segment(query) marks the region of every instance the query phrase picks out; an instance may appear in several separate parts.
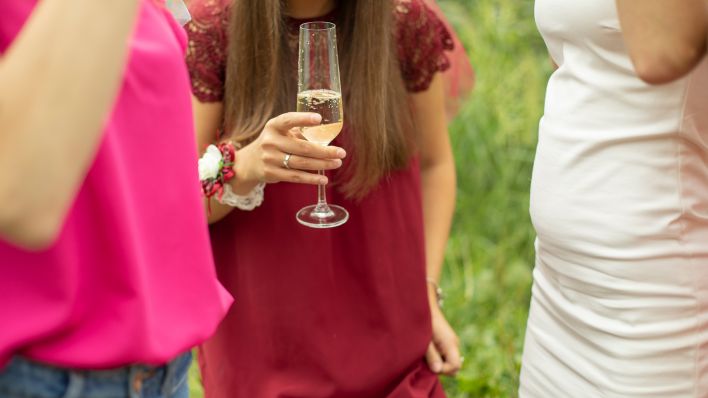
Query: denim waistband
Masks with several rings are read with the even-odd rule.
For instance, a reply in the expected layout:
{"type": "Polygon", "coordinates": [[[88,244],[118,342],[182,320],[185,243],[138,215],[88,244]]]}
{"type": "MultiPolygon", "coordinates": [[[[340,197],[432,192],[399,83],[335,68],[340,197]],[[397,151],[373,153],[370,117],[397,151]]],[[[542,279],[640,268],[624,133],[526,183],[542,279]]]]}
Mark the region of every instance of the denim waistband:
{"type": "Polygon", "coordinates": [[[40,398],[66,398],[99,396],[109,398],[171,397],[184,382],[191,362],[191,353],[186,353],[162,366],[137,365],[105,370],[82,370],[61,368],[39,363],[22,357],[14,357],[5,369],[0,370],[0,396],[22,397],[29,396],[40,398]]]}

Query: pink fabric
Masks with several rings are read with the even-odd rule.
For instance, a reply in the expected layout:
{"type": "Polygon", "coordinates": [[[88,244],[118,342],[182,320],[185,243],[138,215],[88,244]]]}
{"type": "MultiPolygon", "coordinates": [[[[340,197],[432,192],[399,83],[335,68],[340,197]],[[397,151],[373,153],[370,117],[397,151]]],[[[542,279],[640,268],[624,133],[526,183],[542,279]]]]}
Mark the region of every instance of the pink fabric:
{"type": "MultiPolygon", "coordinates": [[[[183,60],[186,43],[184,33],[168,13],[150,0],[144,0],[137,21],[123,84],[105,128],[94,162],[77,194],[59,237],[52,247],[42,252],[27,252],[0,240],[0,366],[13,355],[22,355],[32,359],[57,365],[84,368],[108,368],[134,363],[162,364],[211,335],[230,304],[231,298],[216,280],[199,189],[188,76],[183,60]]],[[[6,50],[34,8],[36,0],[3,0],[0,4],[0,53],[6,50]]]]}

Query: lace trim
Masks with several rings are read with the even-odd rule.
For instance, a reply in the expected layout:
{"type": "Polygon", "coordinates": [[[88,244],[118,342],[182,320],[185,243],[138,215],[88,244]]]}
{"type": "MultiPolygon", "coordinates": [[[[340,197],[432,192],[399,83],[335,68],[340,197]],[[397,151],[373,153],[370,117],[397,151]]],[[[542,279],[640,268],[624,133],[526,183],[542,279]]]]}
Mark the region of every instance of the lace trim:
{"type": "Polygon", "coordinates": [[[226,65],[228,8],[220,2],[211,0],[199,1],[193,0],[190,5],[190,11],[192,11],[192,20],[184,26],[188,36],[188,43],[186,59],[190,74],[192,85],[192,91],[196,98],[203,102],[217,102],[222,101],[224,92],[226,65]]]}
{"type": "MultiPolygon", "coordinates": [[[[425,91],[429,86],[436,73],[449,69],[451,65],[447,53],[455,47],[451,33],[437,15],[421,0],[396,0],[395,17],[397,26],[395,32],[402,75],[409,92],[425,91]]],[[[231,0],[192,0],[190,4],[193,20],[186,25],[189,41],[187,59],[191,77],[193,94],[202,102],[214,102],[223,100],[226,68],[228,23],[231,0]]],[[[297,61],[297,31],[289,35],[293,63],[297,61]]],[[[321,19],[333,20],[336,13],[333,12],[321,19]]],[[[292,20],[290,25],[295,26],[292,20]]]]}
{"type": "Polygon", "coordinates": [[[443,22],[422,0],[398,0],[395,11],[398,27],[396,34],[401,71],[408,91],[414,93],[424,91],[428,89],[436,73],[448,70],[451,65],[447,53],[453,50],[455,46],[452,35],[443,22]]]}
{"type": "Polygon", "coordinates": [[[246,211],[251,211],[263,204],[265,183],[260,183],[246,195],[243,196],[235,194],[229,184],[225,184],[222,198],[217,200],[222,204],[237,208],[246,211]]]}

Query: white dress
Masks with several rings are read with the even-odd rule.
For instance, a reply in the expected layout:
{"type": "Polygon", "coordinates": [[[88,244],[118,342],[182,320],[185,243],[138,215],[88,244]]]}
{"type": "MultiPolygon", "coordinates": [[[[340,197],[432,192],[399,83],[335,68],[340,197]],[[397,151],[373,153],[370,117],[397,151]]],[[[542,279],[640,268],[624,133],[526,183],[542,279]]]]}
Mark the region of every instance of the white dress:
{"type": "Polygon", "coordinates": [[[640,397],[672,398],[708,397],[708,62],[703,62],[688,78],[663,86],[649,86],[636,77],[622,37],[614,0],[536,0],[536,20],[552,56],[559,67],[549,81],[532,181],[531,214],[537,234],[533,292],[524,350],[519,396],[525,398],[640,397]]]}

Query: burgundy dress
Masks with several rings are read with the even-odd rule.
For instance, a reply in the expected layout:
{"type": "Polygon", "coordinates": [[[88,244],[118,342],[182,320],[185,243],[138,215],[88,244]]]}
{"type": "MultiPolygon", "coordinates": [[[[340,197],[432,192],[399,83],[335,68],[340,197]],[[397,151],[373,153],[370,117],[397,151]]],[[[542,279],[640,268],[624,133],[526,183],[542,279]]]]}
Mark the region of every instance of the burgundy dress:
{"type": "MultiPolygon", "coordinates": [[[[222,283],[235,296],[235,303],[213,338],[200,348],[200,362],[207,398],[344,397],[369,398],[445,397],[438,377],[429,370],[423,358],[431,338],[431,323],[427,297],[420,172],[418,163],[414,158],[407,169],[391,174],[360,202],[350,201],[332,187],[327,191],[329,202],[341,205],[350,212],[350,220],[341,227],[325,230],[311,229],[300,225],[295,218],[297,210],[316,201],[316,187],[285,183],[268,185],[263,206],[249,212],[236,210],[210,228],[218,275],[222,283]]],[[[397,34],[402,73],[410,92],[426,90],[435,73],[450,67],[445,52],[453,47],[450,33],[434,13],[420,0],[400,1],[396,8],[397,34]]],[[[223,94],[228,7],[223,0],[196,0],[190,5],[194,20],[186,27],[191,39],[188,57],[195,95],[203,102],[221,101],[223,94]]],[[[300,21],[290,21],[295,35],[300,21]]],[[[319,19],[334,20],[336,12],[319,19]]],[[[343,134],[354,134],[345,127],[343,134]]]]}

